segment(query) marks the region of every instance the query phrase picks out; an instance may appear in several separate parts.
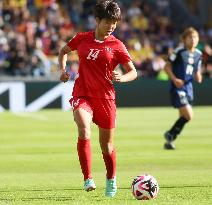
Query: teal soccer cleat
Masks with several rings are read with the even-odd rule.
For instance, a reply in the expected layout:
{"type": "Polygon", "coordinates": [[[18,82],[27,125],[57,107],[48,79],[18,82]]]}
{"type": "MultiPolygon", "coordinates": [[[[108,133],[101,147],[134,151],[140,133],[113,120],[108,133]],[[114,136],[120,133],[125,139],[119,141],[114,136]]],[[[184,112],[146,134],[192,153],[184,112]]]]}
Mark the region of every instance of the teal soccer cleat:
{"type": "Polygon", "coordinates": [[[88,192],[91,191],[95,190],[96,188],[96,186],[93,179],[87,179],[86,181],[85,179],[84,186],[84,190],[88,192]]]}
{"type": "Polygon", "coordinates": [[[110,197],[114,197],[117,191],[116,178],[115,176],[113,179],[106,179],[106,187],[105,196],[110,197]]]}

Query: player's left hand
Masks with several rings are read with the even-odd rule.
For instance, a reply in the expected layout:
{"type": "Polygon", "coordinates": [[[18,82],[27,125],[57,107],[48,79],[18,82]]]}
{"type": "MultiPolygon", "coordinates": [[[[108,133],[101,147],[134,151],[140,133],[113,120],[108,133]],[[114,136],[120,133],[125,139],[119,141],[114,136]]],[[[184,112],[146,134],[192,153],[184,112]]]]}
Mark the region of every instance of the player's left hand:
{"type": "Polygon", "coordinates": [[[112,77],[113,81],[118,82],[122,82],[122,74],[118,73],[120,72],[114,71],[112,73],[112,77]]]}

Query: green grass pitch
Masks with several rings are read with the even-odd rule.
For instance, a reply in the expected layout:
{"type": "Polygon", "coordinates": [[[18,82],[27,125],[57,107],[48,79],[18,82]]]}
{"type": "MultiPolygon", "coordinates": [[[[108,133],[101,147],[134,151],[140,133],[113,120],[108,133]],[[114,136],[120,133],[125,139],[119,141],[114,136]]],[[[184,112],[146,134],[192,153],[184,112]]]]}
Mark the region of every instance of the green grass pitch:
{"type": "Polygon", "coordinates": [[[98,131],[95,125],[92,126],[93,176],[97,186],[97,190],[93,192],[88,193],[82,190],[83,180],[80,169],[76,150],[77,130],[73,121],[72,113],[59,110],[46,110],[34,113],[11,114],[10,112],[0,113],[0,205],[14,205],[18,204],[41,205],[53,205],[74,204],[78,205],[91,204],[118,204],[122,205],[135,204],[162,205],[212,205],[212,107],[194,107],[194,119],[189,123],[176,143],[177,150],[163,150],[164,141],[163,136],[164,131],[171,126],[178,116],[177,110],[167,107],[163,108],[122,108],[118,109],[117,126],[115,139],[115,143],[117,152],[117,169],[118,191],[116,197],[112,199],[108,199],[104,197],[105,176],[105,170],[98,142],[98,131]],[[159,194],[157,199],[148,201],[138,201],[133,198],[130,187],[134,177],[141,173],[148,173],[153,175],[157,179],[160,186],[159,194]]]}

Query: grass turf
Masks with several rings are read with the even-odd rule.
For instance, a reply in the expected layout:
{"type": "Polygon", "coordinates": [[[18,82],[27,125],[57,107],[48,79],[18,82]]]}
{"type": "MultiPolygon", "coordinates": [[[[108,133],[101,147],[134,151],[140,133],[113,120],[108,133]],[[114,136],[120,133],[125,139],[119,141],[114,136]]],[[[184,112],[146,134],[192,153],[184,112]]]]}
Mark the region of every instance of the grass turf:
{"type": "Polygon", "coordinates": [[[212,205],[212,128],[211,124],[212,120],[212,107],[194,107],[194,118],[185,128],[182,134],[176,142],[177,150],[163,150],[163,145],[164,141],[163,136],[164,131],[170,127],[177,118],[177,111],[171,108],[126,108],[118,109],[117,126],[115,141],[117,153],[117,168],[118,192],[115,198],[111,199],[104,198],[105,174],[105,170],[98,142],[98,131],[95,125],[92,128],[93,174],[97,187],[97,191],[87,193],[82,190],[83,180],[80,169],[76,150],[77,132],[71,113],[58,110],[46,110],[34,113],[11,114],[10,112],[0,113],[0,205],[27,204],[33,205],[38,204],[58,205],[67,204],[118,204],[122,205],[126,204],[177,205],[212,205]],[[148,201],[138,201],[134,199],[131,193],[130,186],[134,177],[141,173],[148,173],[153,175],[158,180],[160,187],[159,194],[157,199],[148,201]]]}

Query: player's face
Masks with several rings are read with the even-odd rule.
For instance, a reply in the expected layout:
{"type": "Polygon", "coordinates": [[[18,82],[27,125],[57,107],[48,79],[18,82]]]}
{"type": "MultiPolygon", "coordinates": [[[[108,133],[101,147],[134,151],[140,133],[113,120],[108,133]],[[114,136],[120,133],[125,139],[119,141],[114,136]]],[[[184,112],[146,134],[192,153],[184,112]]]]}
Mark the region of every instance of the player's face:
{"type": "Polygon", "coordinates": [[[193,33],[189,35],[185,38],[185,46],[189,49],[193,49],[197,46],[199,41],[199,37],[197,33],[193,33]]]}
{"type": "Polygon", "coordinates": [[[106,37],[110,35],[115,29],[117,24],[117,21],[103,18],[104,19],[99,20],[98,18],[97,21],[97,27],[100,34],[101,32],[101,35],[106,37]]]}

